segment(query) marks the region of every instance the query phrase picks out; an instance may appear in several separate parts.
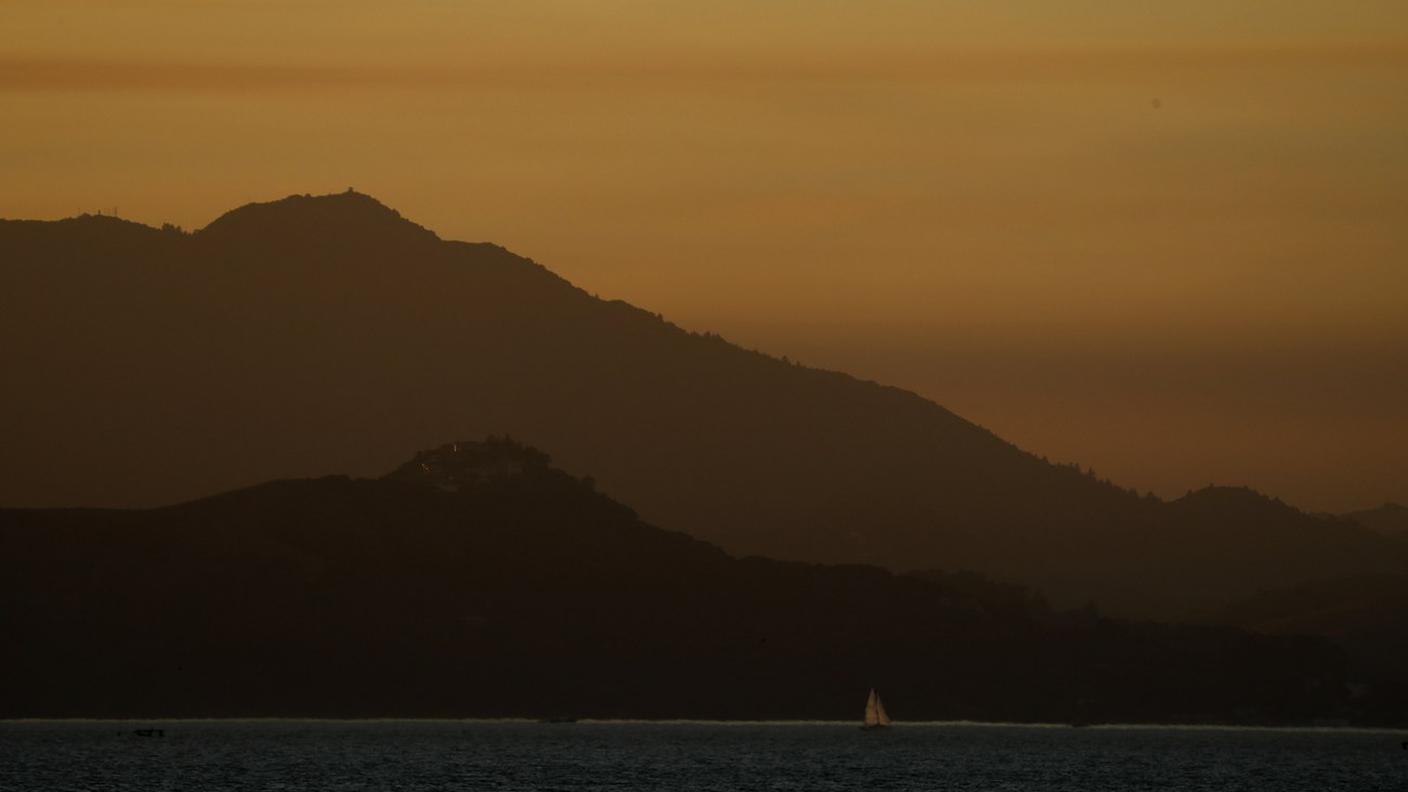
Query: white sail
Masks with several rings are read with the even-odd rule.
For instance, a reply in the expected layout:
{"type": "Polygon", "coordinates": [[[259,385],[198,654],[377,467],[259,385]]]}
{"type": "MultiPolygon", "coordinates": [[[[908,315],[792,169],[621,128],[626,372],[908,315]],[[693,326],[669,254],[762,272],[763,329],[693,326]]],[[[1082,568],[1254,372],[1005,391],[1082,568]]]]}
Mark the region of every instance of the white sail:
{"type": "Polygon", "coordinates": [[[870,691],[865,707],[864,720],[864,726],[871,727],[881,725],[881,718],[884,712],[880,707],[880,703],[878,695],[873,688],[870,691]]]}
{"type": "Polygon", "coordinates": [[[865,708],[864,723],[865,728],[881,727],[890,725],[891,721],[884,709],[882,701],[876,691],[872,688],[869,693],[865,708]]]}
{"type": "Polygon", "coordinates": [[[880,726],[889,726],[891,721],[884,708],[883,703],[877,693],[875,699],[876,723],[880,726]]]}

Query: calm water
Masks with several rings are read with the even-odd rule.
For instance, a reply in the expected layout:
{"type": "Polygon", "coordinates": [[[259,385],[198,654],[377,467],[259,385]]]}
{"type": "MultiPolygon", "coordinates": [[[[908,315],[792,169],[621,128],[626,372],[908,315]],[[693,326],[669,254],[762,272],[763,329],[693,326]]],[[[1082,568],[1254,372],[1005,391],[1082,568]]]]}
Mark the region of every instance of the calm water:
{"type": "Polygon", "coordinates": [[[1408,790],[1408,752],[1400,747],[1408,734],[1381,732],[1041,727],[903,724],[882,733],[866,733],[849,724],[695,724],[591,723],[559,724],[441,721],[270,721],[84,722],[0,722],[0,790],[499,790],[1081,790],[1408,790]],[[164,727],[165,738],[142,738],[132,729],[164,727]]]}

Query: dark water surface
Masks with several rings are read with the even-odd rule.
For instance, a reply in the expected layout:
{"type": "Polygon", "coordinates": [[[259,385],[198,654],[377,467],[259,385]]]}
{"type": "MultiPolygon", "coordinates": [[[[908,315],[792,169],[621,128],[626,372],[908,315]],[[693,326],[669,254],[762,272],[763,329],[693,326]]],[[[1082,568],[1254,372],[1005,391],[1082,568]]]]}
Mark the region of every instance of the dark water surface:
{"type": "Polygon", "coordinates": [[[863,732],[853,724],[590,723],[564,724],[446,721],[329,721],[253,720],[245,721],[0,721],[0,790],[628,790],[1357,790],[1408,790],[1408,753],[1400,745],[1408,735],[1390,732],[1097,727],[1085,729],[947,724],[902,724],[880,733],[863,732]],[[138,737],[134,729],[164,728],[166,737],[138,737]]]}

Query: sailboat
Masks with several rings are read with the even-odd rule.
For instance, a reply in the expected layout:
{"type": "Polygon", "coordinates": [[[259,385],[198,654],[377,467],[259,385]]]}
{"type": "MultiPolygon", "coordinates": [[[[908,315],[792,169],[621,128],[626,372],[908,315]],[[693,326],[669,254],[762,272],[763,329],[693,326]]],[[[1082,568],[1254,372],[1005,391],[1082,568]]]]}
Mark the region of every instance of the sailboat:
{"type": "Polygon", "coordinates": [[[873,687],[869,693],[865,708],[864,721],[861,728],[867,730],[888,727],[892,722],[885,710],[882,701],[873,687]]]}

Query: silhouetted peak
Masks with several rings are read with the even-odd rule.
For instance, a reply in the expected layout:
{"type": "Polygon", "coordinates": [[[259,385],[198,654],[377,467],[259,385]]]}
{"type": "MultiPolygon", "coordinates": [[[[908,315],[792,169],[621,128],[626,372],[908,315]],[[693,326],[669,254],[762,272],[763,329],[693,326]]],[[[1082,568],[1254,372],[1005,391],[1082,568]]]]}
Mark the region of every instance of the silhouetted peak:
{"type": "Polygon", "coordinates": [[[110,214],[94,213],[86,213],[57,221],[60,225],[70,228],[93,228],[136,230],[152,231],[150,226],[110,214]]]}
{"type": "Polygon", "coordinates": [[[26,237],[59,238],[75,243],[121,244],[126,241],[140,243],[160,237],[169,230],[178,230],[173,225],[158,229],[110,214],[85,214],[54,221],[0,219],[0,228],[13,238],[21,239],[26,237]]]}
{"type": "Polygon", "coordinates": [[[275,201],[248,204],[227,212],[198,232],[199,236],[221,240],[254,238],[276,242],[312,237],[323,239],[382,237],[397,239],[405,237],[433,240],[438,239],[432,232],[403,218],[398,212],[372,197],[349,188],[346,192],[323,195],[294,195],[275,201]]]}
{"type": "Polygon", "coordinates": [[[1408,508],[1395,502],[1389,501],[1374,509],[1367,511],[1382,512],[1388,514],[1393,514],[1408,517],[1408,508]]]}
{"type": "Polygon", "coordinates": [[[551,458],[541,451],[508,438],[490,437],[481,442],[471,441],[452,442],[432,449],[420,451],[409,461],[387,475],[387,479],[429,486],[446,491],[459,491],[487,481],[501,480],[521,475],[526,472],[548,470],[551,458]]]}
{"type": "Polygon", "coordinates": [[[1288,512],[1300,513],[1295,508],[1275,498],[1270,497],[1248,487],[1217,486],[1210,485],[1202,489],[1188,492],[1184,497],[1174,500],[1173,504],[1183,509],[1216,511],[1220,513],[1239,513],[1245,515],[1249,513],[1288,512]]]}
{"type": "Polygon", "coordinates": [[[1381,534],[1391,536],[1408,536],[1408,508],[1395,502],[1388,502],[1376,508],[1349,513],[1344,516],[1356,522],[1362,526],[1381,534]]]}

